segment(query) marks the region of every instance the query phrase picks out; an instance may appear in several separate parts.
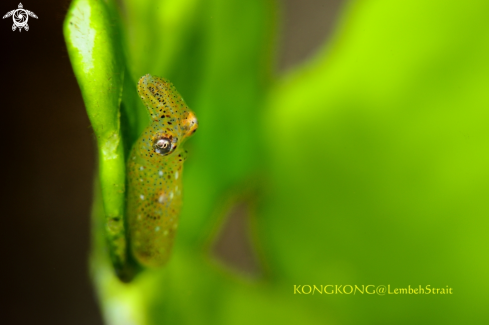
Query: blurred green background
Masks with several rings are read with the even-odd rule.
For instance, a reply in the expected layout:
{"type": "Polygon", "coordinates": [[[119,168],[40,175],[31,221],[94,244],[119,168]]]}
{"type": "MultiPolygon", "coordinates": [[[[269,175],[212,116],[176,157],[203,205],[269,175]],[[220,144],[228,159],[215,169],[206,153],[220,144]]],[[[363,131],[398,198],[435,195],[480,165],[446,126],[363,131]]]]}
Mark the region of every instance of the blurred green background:
{"type": "MultiPolygon", "coordinates": [[[[489,160],[489,112],[489,3],[485,1],[317,1],[297,2],[214,0],[120,1],[117,8],[94,0],[78,0],[82,3],[101,5],[104,32],[111,31],[115,60],[99,62],[103,68],[110,64],[125,73],[126,83],[97,83],[101,98],[106,98],[103,87],[122,89],[122,105],[130,123],[120,132],[125,146],[129,147],[145,123],[126,112],[145,112],[130,92],[131,84],[146,72],[170,79],[199,118],[200,130],[187,144],[189,154],[184,173],[184,206],[173,256],[164,270],[144,271],[131,284],[122,284],[113,276],[103,235],[102,197],[95,193],[91,271],[102,312],[98,315],[92,300],[77,297],[80,291],[89,297],[88,270],[84,263],[88,234],[89,198],[65,206],[60,192],[90,195],[91,171],[85,162],[63,174],[43,173],[30,157],[50,157],[51,165],[62,165],[64,160],[91,154],[96,148],[75,146],[78,137],[100,136],[95,125],[91,131],[67,59],[48,76],[38,66],[16,75],[20,62],[6,70],[4,93],[15,108],[14,94],[31,93],[27,77],[52,87],[29,99],[20,98],[22,107],[9,114],[24,128],[4,128],[4,139],[14,138],[6,169],[19,170],[7,176],[7,184],[16,184],[4,220],[11,221],[2,242],[10,266],[3,279],[13,279],[6,289],[14,295],[6,318],[32,324],[21,308],[32,308],[39,324],[100,324],[102,317],[107,324],[290,324],[433,324],[487,323],[488,268],[489,160]],[[294,294],[294,285],[389,285],[393,288],[427,286],[453,289],[453,295],[398,295],[294,294]],[[23,207],[32,197],[53,207],[55,219],[43,229],[35,211],[23,207]],[[72,234],[81,233],[86,247],[71,251],[72,234]],[[74,135],[62,115],[84,123],[74,135]],[[71,94],[65,91],[59,73],[72,83],[71,94]],[[50,185],[58,179],[63,181],[54,191],[41,191],[50,185]],[[62,284],[66,288],[49,294],[51,283],[62,284]],[[65,256],[77,261],[71,269],[65,269],[65,256]],[[58,270],[78,270],[78,280],[58,270]],[[35,106],[38,99],[47,104],[40,113],[35,106]],[[49,125],[41,120],[58,125],[57,132],[49,133],[49,125]],[[46,131],[51,152],[43,147],[46,131]],[[81,229],[70,217],[77,212],[81,229]],[[20,232],[22,245],[12,245],[20,232]],[[63,245],[67,251],[50,258],[63,245]],[[59,108],[54,115],[49,103],[59,108]]],[[[10,22],[3,22],[2,39],[8,31],[11,60],[16,52],[35,57],[35,47],[23,49],[18,37],[35,37],[40,48],[59,57],[62,49],[45,47],[50,38],[60,41],[61,22],[67,10],[59,10],[59,18],[51,24],[58,34],[48,35],[34,20],[28,33],[11,35],[10,22]]],[[[31,7],[23,6],[43,18],[40,3],[31,7]]],[[[12,3],[5,12],[17,7],[12,3]]]]}

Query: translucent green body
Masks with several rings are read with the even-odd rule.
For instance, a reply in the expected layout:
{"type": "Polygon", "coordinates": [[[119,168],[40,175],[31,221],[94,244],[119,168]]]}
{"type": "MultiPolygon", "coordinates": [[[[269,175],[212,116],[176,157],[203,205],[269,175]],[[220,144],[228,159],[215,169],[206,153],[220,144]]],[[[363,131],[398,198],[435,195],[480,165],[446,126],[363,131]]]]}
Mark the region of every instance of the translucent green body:
{"type": "Polygon", "coordinates": [[[134,145],[129,156],[127,167],[128,171],[128,185],[127,208],[129,240],[132,254],[141,265],[149,267],[156,267],[164,265],[169,258],[178,224],[178,219],[182,203],[182,175],[185,152],[182,148],[182,142],[197,130],[197,120],[173,85],[165,79],[145,75],[138,81],[138,92],[150,114],[152,121],[134,145]]]}

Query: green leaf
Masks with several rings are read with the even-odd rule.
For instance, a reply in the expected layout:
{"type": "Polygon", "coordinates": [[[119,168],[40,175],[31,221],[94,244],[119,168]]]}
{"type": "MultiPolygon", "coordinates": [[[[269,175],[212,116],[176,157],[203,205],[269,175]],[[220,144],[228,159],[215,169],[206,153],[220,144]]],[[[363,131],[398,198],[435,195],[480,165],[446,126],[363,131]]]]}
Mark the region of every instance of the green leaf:
{"type": "Polygon", "coordinates": [[[92,0],[75,0],[71,4],[64,23],[64,33],[69,55],[97,141],[101,190],[106,220],[106,232],[110,246],[111,257],[117,270],[121,270],[126,264],[126,245],[124,219],[125,189],[125,169],[124,146],[121,130],[120,113],[120,106],[122,95],[125,67],[120,45],[120,36],[117,30],[115,20],[104,2],[92,0]]]}

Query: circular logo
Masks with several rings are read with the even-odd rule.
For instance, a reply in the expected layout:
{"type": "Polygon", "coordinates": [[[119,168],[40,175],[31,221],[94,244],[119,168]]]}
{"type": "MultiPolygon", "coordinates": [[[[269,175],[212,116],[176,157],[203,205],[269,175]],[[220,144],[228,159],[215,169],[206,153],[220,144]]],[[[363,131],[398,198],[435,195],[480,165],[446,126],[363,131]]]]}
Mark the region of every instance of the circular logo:
{"type": "Polygon", "coordinates": [[[17,27],[22,28],[26,25],[28,20],[28,16],[25,10],[21,9],[17,9],[13,15],[13,19],[14,23],[17,27]]]}

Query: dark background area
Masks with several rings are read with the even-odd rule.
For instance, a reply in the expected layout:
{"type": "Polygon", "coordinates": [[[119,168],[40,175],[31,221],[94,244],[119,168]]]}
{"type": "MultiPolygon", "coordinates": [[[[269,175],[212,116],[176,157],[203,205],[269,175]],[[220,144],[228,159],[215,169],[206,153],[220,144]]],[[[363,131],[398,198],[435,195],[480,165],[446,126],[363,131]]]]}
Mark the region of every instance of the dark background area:
{"type": "MultiPolygon", "coordinates": [[[[2,187],[1,232],[0,242],[3,254],[1,271],[2,313],[2,324],[103,324],[89,277],[88,257],[89,251],[89,221],[93,175],[95,168],[95,149],[92,130],[68,58],[62,34],[62,21],[69,4],[68,0],[23,2],[24,8],[33,11],[40,19],[29,18],[30,31],[12,32],[12,18],[3,19],[0,26],[2,83],[1,90],[2,187]]],[[[280,73],[307,59],[331,34],[343,0],[287,0],[282,2],[283,22],[281,28],[276,70],[280,73]]],[[[2,1],[0,8],[2,16],[19,5],[17,1],[2,1]]],[[[233,246],[233,236],[227,236],[229,243],[225,246],[233,246]]]]}

